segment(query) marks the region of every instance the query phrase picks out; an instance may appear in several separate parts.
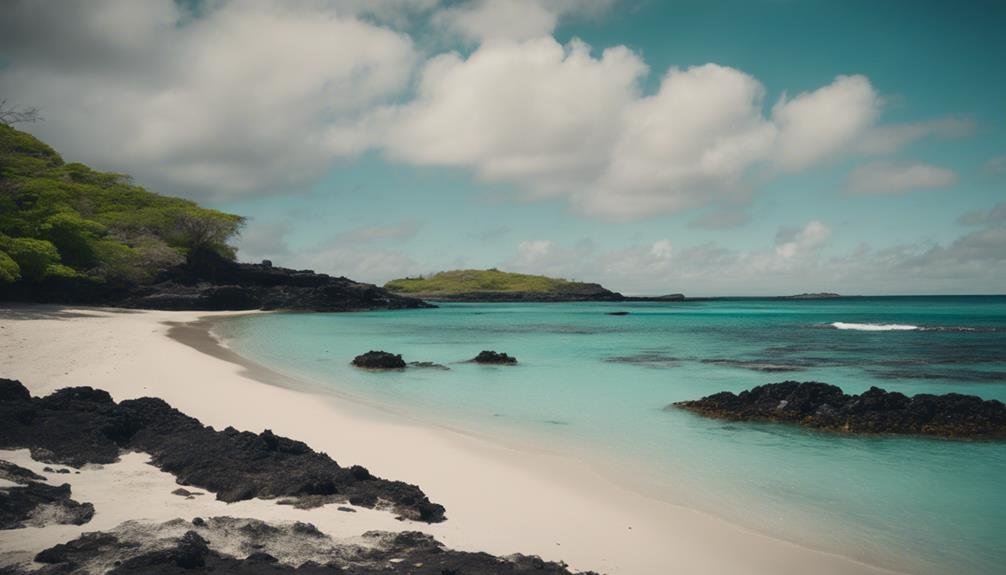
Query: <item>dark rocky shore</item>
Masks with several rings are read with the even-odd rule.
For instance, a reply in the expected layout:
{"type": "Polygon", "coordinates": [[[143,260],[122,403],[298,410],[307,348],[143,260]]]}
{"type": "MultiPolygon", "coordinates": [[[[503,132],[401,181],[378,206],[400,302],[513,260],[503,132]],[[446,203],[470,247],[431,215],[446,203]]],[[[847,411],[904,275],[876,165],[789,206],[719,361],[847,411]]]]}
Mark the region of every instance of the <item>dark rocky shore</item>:
{"type": "MultiPolygon", "coordinates": [[[[344,467],[304,444],[266,431],[258,434],[227,429],[217,432],[152,397],[114,403],[108,393],[88,387],[64,388],[42,398],[32,397],[20,382],[0,378],[0,449],[29,448],[34,460],[72,466],[115,462],[124,450],[149,452],[152,464],[176,476],[179,484],[204,488],[228,502],[258,497],[308,507],[342,501],[365,507],[389,508],[406,518],[430,522],[444,521],[444,507],[430,502],[417,486],[377,478],[360,466],[344,467]]],[[[345,575],[407,574],[424,575],[476,574],[495,575],[530,574],[574,575],[565,565],[519,554],[500,557],[485,553],[450,550],[429,535],[413,531],[398,532],[370,531],[343,540],[334,539],[307,523],[268,523],[252,518],[213,517],[152,523],[128,521],[108,531],[87,532],[75,539],[41,551],[30,561],[0,567],[0,575],[91,573],[162,575],[187,573],[345,575]]],[[[49,485],[41,474],[0,460],[0,477],[18,485],[0,489],[0,528],[13,529],[57,523],[85,524],[96,512],[92,505],[70,499],[70,485],[49,485]]],[[[188,490],[179,489],[176,494],[192,497],[188,490]]]]}
{"type": "Polygon", "coordinates": [[[572,574],[563,564],[544,561],[537,557],[517,554],[505,557],[447,549],[430,535],[412,531],[400,532],[368,531],[354,541],[336,541],[306,522],[270,524],[253,519],[214,517],[207,519],[198,518],[190,522],[178,519],[158,524],[127,522],[110,531],[87,533],[76,539],[42,551],[34,559],[44,567],[33,571],[11,568],[0,573],[49,575],[68,573],[92,573],[160,575],[191,573],[239,574],[370,575],[375,574],[453,575],[572,574]]]}
{"type": "Polygon", "coordinates": [[[116,304],[122,307],[175,310],[245,310],[254,309],[335,312],[383,309],[399,309],[433,307],[419,299],[398,295],[376,286],[306,270],[295,270],[273,266],[268,262],[256,264],[232,262],[211,253],[200,259],[194,259],[163,274],[157,283],[136,288],[116,304]]]}
{"type": "Polygon", "coordinates": [[[50,524],[66,524],[81,525],[90,521],[94,513],[94,507],[89,503],[80,503],[71,498],[70,484],[52,485],[45,483],[46,478],[31,471],[4,460],[0,460],[0,478],[17,484],[0,490],[0,530],[6,530],[27,527],[40,527],[50,524]]]}
{"type": "Polygon", "coordinates": [[[79,278],[50,278],[33,285],[0,284],[0,301],[10,301],[80,305],[98,305],[142,309],[206,311],[277,310],[335,312],[436,307],[419,299],[392,293],[380,287],[306,270],[296,270],[273,266],[270,262],[254,263],[237,263],[212,252],[191,255],[185,263],[163,271],[152,282],[139,284],[98,284],[79,278]]]}
{"type": "Polygon", "coordinates": [[[337,501],[372,508],[389,508],[406,518],[428,522],[444,521],[444,507],[430,501],[416,485],[377,478],[360,466],[342,467],[325,454],[316,452],[301,442],[278,436],[267,430],[259,434],[227,428],[219,432],[170,407],[165,401],[150,397],[115,403],[107,392],[88,387],[64,388],[42,398],[32,397],[20,382],[0,378],[0,449],[29,448],[35,460],[78,467],[87,463],[109,463],[117,461],[121,451],[134,450],[149,453],[155,466],[176,476],[180,485],[200,487],[216,494],[217,499],[230,502],[254,498],[271,499],[307,508],[337,501]]]}
{"type": "Polygon", "coordinates": [[[860,434],[895,434],[937,436],[951,438],[1006,438],[1006,405],[996,400],[983,400],[979,397],[952,393],[943,395],[918,394],[912,397],[874,387],[859,395],[847,395],[837,386],[814,382],[786,382],[762,385],[740,393],[722,392],[697,400],[678,402],[667,407],[685,409],[705,416],[736,421],[760,421],[790,423],[827,431],[860,434]]]}

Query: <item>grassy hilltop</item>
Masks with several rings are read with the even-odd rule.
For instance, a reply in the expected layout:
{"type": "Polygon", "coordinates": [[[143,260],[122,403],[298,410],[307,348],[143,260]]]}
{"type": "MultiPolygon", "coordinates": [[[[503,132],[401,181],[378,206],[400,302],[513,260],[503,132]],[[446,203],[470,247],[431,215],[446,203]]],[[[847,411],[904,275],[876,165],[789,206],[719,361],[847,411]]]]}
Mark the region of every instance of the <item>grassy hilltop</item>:
{"type": "Polygon", "coordinates": [[[457,270],[440,272],[431,276],[398,279],[387,282],[384,287],[393,292],[408,294],[420,294],[432,296],[451,296],[465,294],[492,293],[503,294],[512,293],[543,294],[558,295],[609,292],[597,284],[577,282],[537,275],[504,272],[496,269],[487,270],[457,270]]]}

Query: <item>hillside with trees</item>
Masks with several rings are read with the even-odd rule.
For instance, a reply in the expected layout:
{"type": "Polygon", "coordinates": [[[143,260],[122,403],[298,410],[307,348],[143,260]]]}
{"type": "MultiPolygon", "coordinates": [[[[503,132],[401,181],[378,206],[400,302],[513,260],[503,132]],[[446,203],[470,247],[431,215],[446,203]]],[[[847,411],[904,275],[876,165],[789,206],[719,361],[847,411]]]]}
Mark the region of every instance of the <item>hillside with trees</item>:
{"type": "Polygon", "coordinates": [[[193,201],[157,194],[134,184],[128,175],[97,171],[81,163],[67,163],[56,151],[35,137],[0,121],[0,301],[31,301],[167,309],[285,309],[340,311],[427,306],[417,299],[393,295],[380,288],[307,270],[289,270],[264,262],[258,264],[238,263],[233,243],[245,222],[243,217],[200,206],[193,201]]]}
{"type": "Polygon", "coordinates": [[[239,231],[244,222],[243,217],[201,207],[189,200],[159,195],[133,184],[127,175],[96,171],[81,163],[67,163],[50,147],[31,135],[0,124],[0,282],[33,285],[51,280],[70,279],[97,284],[130,284],[150,281],[160,272],[185,261],[187,255],[197,250],[211,250],[228,259],[234,259],[235,251],[228,243],[239,231]]]}

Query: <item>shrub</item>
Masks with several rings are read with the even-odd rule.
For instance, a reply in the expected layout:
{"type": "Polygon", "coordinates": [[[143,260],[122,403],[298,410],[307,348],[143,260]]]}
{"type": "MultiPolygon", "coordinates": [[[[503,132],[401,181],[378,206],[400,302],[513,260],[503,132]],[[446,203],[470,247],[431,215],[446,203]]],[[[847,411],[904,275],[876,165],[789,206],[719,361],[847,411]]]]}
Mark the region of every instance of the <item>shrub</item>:
{"type": "Polygon", "coordinates": [[[21,278],[20,269],[16,261],[11,258],[6,252],[0,250],[0,284],[5,283],[12,283],[19,280],[21,278]]]}

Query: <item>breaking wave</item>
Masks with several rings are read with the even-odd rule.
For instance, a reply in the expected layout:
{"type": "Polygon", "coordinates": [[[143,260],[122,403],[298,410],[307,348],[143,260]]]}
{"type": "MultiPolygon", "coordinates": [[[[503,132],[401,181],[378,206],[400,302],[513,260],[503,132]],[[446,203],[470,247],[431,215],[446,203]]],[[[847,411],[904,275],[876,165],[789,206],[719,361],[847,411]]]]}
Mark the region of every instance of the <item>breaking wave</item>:
{"type": "Polygon", "coordinates": [[[830,325],[835,328],[842,330],[871,331],[913,331],[921,329],[919,326],[908,324],[885,324],[863,323],[837,322],[832,322],[830,325]]]}
{"type": "Polygon", "coordinates": [[[909,324],[858,323],[846,322],[834,322],[827,324],[834,328],[842,330],[867,331],[925,331],[948,332],[996,332],[1003,331],[1003,328],[988,326],[920,326],[909,324]]]}

